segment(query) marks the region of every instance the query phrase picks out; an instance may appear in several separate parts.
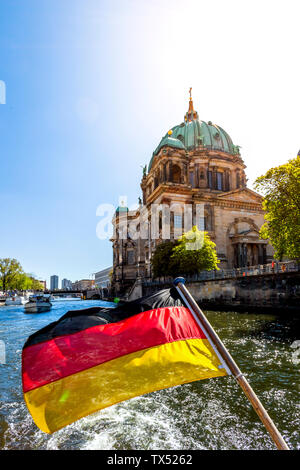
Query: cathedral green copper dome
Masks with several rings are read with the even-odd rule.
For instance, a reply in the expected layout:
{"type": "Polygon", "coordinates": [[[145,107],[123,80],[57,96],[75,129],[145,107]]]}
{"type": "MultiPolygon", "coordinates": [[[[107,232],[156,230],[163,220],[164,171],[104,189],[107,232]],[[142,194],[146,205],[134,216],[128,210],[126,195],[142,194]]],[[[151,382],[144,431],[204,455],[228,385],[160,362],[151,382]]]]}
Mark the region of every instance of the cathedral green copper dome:
{"type": "Polygon", "coordinates": [[[157,154],[162,147],[167,146],[175,148],[183,149],[184,150],[185,149],[185,145],[184,144],[181,140],[177,138],[171,137],[167,134],[167,135],[163,137],[159,145],[155,151],[154,152],[155,156],[157,154]]]}
{"type": "Polygon", "coordinates": [[[229,135],[220,127],[210,121],[207,122],[199,120],[197,112],[193,108],[193,103],[190,97],[190,103],[189,110],[185,116],[185,122],[173,127],[161,140],[158,146],[153,153],[148,169],[150,171],[154,157],[157,155],[162,147],[167,146],[180,149],[185,149],[186,151],[195,150],[198,146],[213,150],[219,150],[234,155],[239,154],[239,147],[234,145],[229,135]]]}

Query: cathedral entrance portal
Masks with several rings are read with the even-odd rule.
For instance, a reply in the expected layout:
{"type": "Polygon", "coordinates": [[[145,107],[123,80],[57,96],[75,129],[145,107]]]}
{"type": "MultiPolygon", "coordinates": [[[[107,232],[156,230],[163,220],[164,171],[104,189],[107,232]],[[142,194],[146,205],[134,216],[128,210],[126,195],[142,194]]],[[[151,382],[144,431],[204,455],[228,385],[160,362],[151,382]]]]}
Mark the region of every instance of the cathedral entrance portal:
{"type": "Polygon", "coordinates": [[[252,219],[245,217],[235,218],[229,226],[227,230],[228,242],[228,248],[230,247],[229,252],[232,257],[229,261],[230,266],[236,268],[240,268],[259,265],[266,264],[267,260],[267,249],[266,251],[267,242],[261,239],[259,235],[259,229],[252,219]]]}
{"type": "Polygon", "coordinates": [[[261,243],[252,243],[238,242],[234,244],[234,267],[237,268],[253,266],[260,264],[266,264],[266,245],[261,243]]]}

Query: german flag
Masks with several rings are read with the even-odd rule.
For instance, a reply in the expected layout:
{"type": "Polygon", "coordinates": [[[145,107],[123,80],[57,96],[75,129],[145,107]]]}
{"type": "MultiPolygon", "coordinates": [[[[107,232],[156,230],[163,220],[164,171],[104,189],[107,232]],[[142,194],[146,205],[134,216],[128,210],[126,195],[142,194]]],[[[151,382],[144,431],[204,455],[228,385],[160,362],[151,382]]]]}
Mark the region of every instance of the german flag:
{"type": "Polygon", "coordinates": [[[137,396],[178,385],[203,379],[227,375],[226,371],[220,361],[209,340],[188,308],[184,307],[175,288],[161,291],[154,295],[118,305],[116,309],[105,309],[97,307],[69,312],[55,322],[50,324],[29,337],[23,348],[22,361],[22,377],[25,402],[37,426],[46,433],[52,433],[81,418],[102,409],[137,396]]]}

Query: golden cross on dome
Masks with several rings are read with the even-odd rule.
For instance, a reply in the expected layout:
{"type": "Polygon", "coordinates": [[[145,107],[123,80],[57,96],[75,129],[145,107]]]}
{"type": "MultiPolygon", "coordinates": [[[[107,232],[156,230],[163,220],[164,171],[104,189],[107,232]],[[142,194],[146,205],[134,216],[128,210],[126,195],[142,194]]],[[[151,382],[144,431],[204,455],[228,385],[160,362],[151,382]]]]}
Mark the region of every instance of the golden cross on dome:
{"type": "Polygon", "coordinates": [[[190,100],[192,100],[191,91],[192,91],[192,87],[190,87],[189,92],[190,96],[190,100]]]}

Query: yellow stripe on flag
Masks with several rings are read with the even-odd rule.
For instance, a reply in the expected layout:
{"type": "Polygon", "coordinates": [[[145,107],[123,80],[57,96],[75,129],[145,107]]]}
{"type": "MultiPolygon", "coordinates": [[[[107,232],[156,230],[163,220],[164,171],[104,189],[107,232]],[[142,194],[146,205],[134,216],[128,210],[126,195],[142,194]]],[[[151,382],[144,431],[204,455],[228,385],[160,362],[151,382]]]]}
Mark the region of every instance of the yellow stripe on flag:
{"type": "Polygon", "coordinates": [[[51,433],[87,415],[122,401],[141,395],[181,384],[208,378],[228,375],[224,368],[219,369],[220,362],[207,339],[188,339],[165,344],[138,351],[98,365],[61,379],[25,393],[24,397],[29,410],[37,426],[44,432],[51,433]]]}

